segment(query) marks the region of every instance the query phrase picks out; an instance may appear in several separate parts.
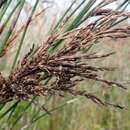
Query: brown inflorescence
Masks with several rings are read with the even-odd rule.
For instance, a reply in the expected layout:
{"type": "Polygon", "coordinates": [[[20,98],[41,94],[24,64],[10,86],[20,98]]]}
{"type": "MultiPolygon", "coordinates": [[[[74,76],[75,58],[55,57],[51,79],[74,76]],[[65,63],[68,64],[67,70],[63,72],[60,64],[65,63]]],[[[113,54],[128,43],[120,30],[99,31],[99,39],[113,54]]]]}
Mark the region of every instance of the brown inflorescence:
{"type": "Polygon", "coordinates": [[[99,40],[106,37],[110,38],[115,39],[130,37],[130,25],[122,28],[111,28],[112,23],[117,21],[121,17],[130,17],[130,13],[127,13],[109,10],[96,10],[95,14],[105,14],[91,23],[62,34],[57,31],[52,34],[48,39],[38,50],[31,58],[29,58],[30,54],[34,51],[34,45],[30,50],[30,52],[26,55],[21,63],[20,67],[15,69],[15,71],[10,75],[8,79],[5,79],[0,73],[0,103],[6,102],[14,99],[21,100],[31,100],[35,96],[42,96],[53,95],[58,92],[67,92],[75,96],[79,95],[84,96],[88,98],[97,103],[103,104],[103,105],[107,104],[112,105],[116,107],[123,108],[121,106],[106,102],[99,99],[98,97],[86,92],[82,90],[82,91],[74,89],[76,84],[86,79],[89,79],[104,83],[110,86],[116,86],[121,88],[126,89],[126,87],[119,83],[112,81],[107,80],[100,78],[102,76],[97,72],[104,71],[112,71],[115,69],[111,67],[95,66],[89,65],[89,60],[93,61],[94,59],[101,58],[105,58],[114,54],[116,52],[111,52],[107,54],[100,55],[96,52],[91,52],[87,51],[94,43],[95,45],[95,40],[101,41],[99,40]],[[58,40],[63,40],[65,43],[62,49],[57,49],[54,53],[50,53],[50,51],[56,44],[58,40]],[[51,77],[55,77],[53,81],[48,85],[43,85],[43,81],[47,80],[51,77]],[[44,72],[44,76],[40,75],[44,72]]]}

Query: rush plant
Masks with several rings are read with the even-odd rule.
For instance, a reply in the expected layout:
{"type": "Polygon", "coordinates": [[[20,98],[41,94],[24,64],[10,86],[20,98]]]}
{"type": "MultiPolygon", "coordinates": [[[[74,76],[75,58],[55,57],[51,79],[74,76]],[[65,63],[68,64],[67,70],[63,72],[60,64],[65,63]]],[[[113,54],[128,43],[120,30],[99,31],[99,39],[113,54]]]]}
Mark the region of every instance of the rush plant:
{"type": "MultiPolygon", "coordinates": [[[[54,95],[58,95],[62,98],[66,92],[74,96],[75,97],[79,95],[87,98],[98,104],[101,104],[105,106],[109,105],[123,109],[127,109],[126,107],[106,101],[100,98],[96,95],[91,94],[85,90],[81,90],[77,89],[76,85],[82,82],[87,79],[98,82],[106,84],[111,87],[111,86],[118,87],[122,89],[127,89],[124,85],[118,82],[107,79],[102,78],[101,71],[112,72],[116,68],[103,66],[94,66],[89,63],[91,62],[95,62],[96,59],[100,59],[109,57],[114,55],[116,52],[111,51],[111,52],[103,54],[98,54],[98,52],[92,51],[90,52],[92,46],[97,45],[101,46],[100,42],[102,39],[107,38],[114,40],[118,40],[124,38],[130,37],[130,25],[119,27],[117,25],[130,17],[130,12],[124,11],[124,7],[128,6],[130,2],[129,0],[124,0],[122,4],[115,10],[109,9],[105,9],[103,8],[116,0],[103,0],[96,5],[97,0],[92,0],[86,1],[84,0],[72,11],[72,8],[75,3],[75,0],[66,11],[65,13],[51,32],[49,38],[42,44],[36,48],[34,43],[29,52],[28,51],[18,65],[18,58],[20,54],[28,28],[33,19],[33,15],[38,5],[39,0],[37,0],[27,21],[25,25],[21,29],[14,33],[13,31],[15,27],[20,16],[21,11],[23,8],[25,0],[20,0],[12,10],[5,20],[0,26],[0,36],[8,24],[10,26],[6,35],[2,39],[0,45],[0,58],[6,56],[8,52],[10,44],[12,45],[15,38],[19,36],[19,33],[23,31],[22,35],[9,75],[6,79],[3,75],[1,71],[0,76],[0,105],[1,103],[0,111],[11,101],[17,101],[0,115],[0,119],[7,115],[9,115],[8,119],[10,119],[13,113],[17,107],[20,102],[24,101],[28,101],[28,103],[25,107],[23,113],[20,113],[17,119],[13,122],[12,129],[18,121],[24,114],[24,113],[31,105],[33,103],[39,106],[38,102],[37,97],[41,97],[43,98],[54,95]],[[91,22],[86,22],[93,17],[95,19],[91,22]],[[78,14],[75,13],[79,10],[78,14]],[[69,15],[70,10],[71,14],[69,15]],[[73,20],[71,19],[73,16],[73,20]]],[[[2,21],[4,15],[12,0],[0,0],[0,21],[2,21]]],[[[46,113],[29,122],[29,124],[33,123],[42,117],[54,110],[67,104],[67,102],[55,108],[52,108],[52,110],[47,110],[44,106],[40,106],[46,113]]],[[[36,14],[34,17],[36,18],[36,14]]]]}

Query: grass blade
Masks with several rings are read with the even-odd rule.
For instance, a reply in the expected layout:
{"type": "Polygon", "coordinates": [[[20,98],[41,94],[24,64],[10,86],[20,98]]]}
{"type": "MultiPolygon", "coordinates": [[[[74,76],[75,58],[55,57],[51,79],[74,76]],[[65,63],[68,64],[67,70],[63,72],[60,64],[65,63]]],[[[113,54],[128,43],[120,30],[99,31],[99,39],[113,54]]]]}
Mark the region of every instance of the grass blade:
{"type": "Polygon", "coordinates": [[[68,16],[67,20],[73,16],[80,7],[84,4],[86,0],[84,0],[76,7],[78,8],[74,8],[76,9],[68,16]]]}
{"type": "MultiPolygon", "coordinates": [[[[127,8],[130,3],[130,0],[124,0],[124,2],[120,5],[118,6],[116,10],[118,10],[126,4],[126,6],[121,10],[123,11],[127,8]]],[[[123,18],[111,24],[112,25],[108,28],[110,28],[117,25],[118,24],[128,19],[127,15],[126,17],[123,18]]]]}
{"type": "Polygon", "coordinates": [[[18,102],[16,106],[14,107],[13,108],[10,113],[8,117],[7,123],[9,121],[13,114],[16,109],[19,102],[18,102]]]}
{"type": "Polygon", "coordinates": [[[8,17],[5,21],[5,23],[1,26],[0,30],[0,34],[1,34],[8,23],[13,14],[16,10],[18,6],[20,3],[21,2],[18,2],[11,12],[8,17]]]}
{"type": "Polygon", "coordinates": [[[0,111],[3,109],[6,104],[7,103],[2,103],[4,104],[0,104],[0,111]]]}
{"type": "Polygon", "coordinates": [[[121,3],[123,4],[120,4],[117,8],[117,10],[121,9],[126,3],[127,5],[127,1],[129,4],[130,0],[125,0],[121,3]]]}
{"type": "MultiPolygon", "coordinates": [[[[63,107],[68,104],[72,103],[76,100],[72,99],[70,100],[65,102],[60,104],[60,105],[57,106],[52,108],[52,109],[47,112],[51,112],[50,113],[52,112],[63,107]]],[[[43,117],[49,114],[46,112],[44,113],[33,120],[31,120],[30,124],[33,124],[34,123],[43,117]]]]}
{"type": "MultiPolygon", "coordinates": [[[[65,103],[63,103],[56,107],[52,108],[49,112],[52,112],[60,108],[64,107],[67,103],[66,101],[65,103]]],[[[35,119],[31,121],[31,124],[35,123],[37,121],[43,117],[49,114],[45,113],[47,112],[44,113],[35,119]]]]}
{"type": "Polygon", "coordinates": [[[0,15],[0,23],[2,19],[9,6],[10,5],[12,0],[9,0],[6,4],[0,15]]]}
{"type": "Polygon", "coordinates": [[[59,25],[60,25],[64,18],[71,9],[73,6],[75,2],[74,0],[69,7],[68,9],[67,7],[67,9],[58,22],[52,31],[52,33],[56,30],[59,25]]]}
{"type": "Polygon", "coordinates": [[[19,55],[22,47],[25,36],[27,32],[28,27],[31,21],[33,15],[35,11],[38,4],[39,0],[37,0],[35,4],[31,13],[30,17],[29,17],[24,30],[20,43],[17,51],[15,56],[13,64],[10,71],[12,73],[13,70],[17,61],[19,55]]]}
{"type": "Polygon", "coordinates": [[[29,102],[25,107],[23,111],[24,112],[21,112],[17,119],[16,119],[12,125],[11,129],[13,129],[18,122],[27,110],[32,104],[33,102],[36,98],[35,96],[32,100],[32,101],[29,102]]]}
{"type": "Polygon", "coordinates": [[[21,0],[20,7],[17,14],[10,27],[8,32],[7,33],[7,34],[3,42],[2,41],[2,45],[0,47],[0,54],[1,54],[9,38],[10,37],[15,26],[19,17],[21,11],[24,4],[24,1],[26,0],[21,0]]]}
{"type": "Polygon", "coordinates": [[[0,0],[0,9],[7,1],[8,0],[1,1],[3,0],[0,0]]]}
{"type": "MultiPolygon", "coordinates": [[[[78,15],[68,27],[66,28],[65,32],[67,32],[73,29],[74,27],[75,29],[75,27],[83,17],[88,11],[92,5],[96,0],[92,1],[94,0],[90,0],[86,5],[80,12],[78,15]]],[[[63,40],[58,40],[60,41],[57,41],[55,45],[51,48],[50,48],[49,52],[51,52],[51,53],[55,51],[57,47],[61,44],[63,40]]]]}
{"type": "Polygon", "coordinates": [[[65,31],[66,32],[67,32],[73,29],[74,27],[75,29],[75,27],[84,16],[89,10],[91,7],[96,1],[97,0],[90,0],[87,4],[80,12],[78,15],[73,21],[70,25],[65,31]]]}
{"type": "Polygon", "coordinates": [[[19,101],[17,101],[9,108],[1,115],[0,116],[0,120],[5,116],[13,109],[18,105],[19,101]]]}

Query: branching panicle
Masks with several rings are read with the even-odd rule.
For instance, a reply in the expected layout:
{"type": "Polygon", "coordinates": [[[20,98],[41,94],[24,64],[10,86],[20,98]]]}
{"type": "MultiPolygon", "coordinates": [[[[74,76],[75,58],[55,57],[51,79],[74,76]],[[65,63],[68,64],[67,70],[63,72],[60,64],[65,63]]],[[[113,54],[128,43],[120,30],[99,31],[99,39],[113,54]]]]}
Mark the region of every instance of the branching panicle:
{"type": "MultiPolygon", "coordinates": [[[[122,84],[112,81],[105,80],[100,78],[102,76],[97,72],[104,71],[111,71],[115,70],[111,67],[95,66],[89,65],[89,60],[101,58],[106,58],[114,54],[115,52],[100,55],[96,52],[86,52],[95,42],[96,40],[100,41],[100,39],[108,37],[114,39],[130,37],[130,28],[129,26],[122,28],[111,28],[112,24],[116,22],[120,17],[130,17],[130,13],[125,13],[121,11],[105,10],[97,10],[90,16],[100,15],[104,15],[91,23],[62,34],[58,32],[53,33],[44,44],[40,47],[35,55],[30,58],[27,57],[34,51],[34,45],[30,50],[30,52],[26,55],[21,63],[21,67],[16,70],[11,74],[7,80],[4,79],[0,73],[0,84],[1,88],[0,93],[1,98],[6,100],[10,99],[25,100],[31,100],[35,96],[41,96],[52,95],[57,92],[64,91],[69,93],[75,96],[79,95],[84,96],[99,104],[106,105],[104,104],[115,105],[108,103],[104,102],[95,96],[86,92],[87,91],[74,90],[75,85],[87,78],[93,80],[97,81],[102,82],[110,86],[114,85],[121,88],[126,89],[122,84]],[[55,46],[56,43],[65,40],[65,44],[62,49],[58,50],[58,48],[54,53],[50,53],[50,49],[55,46]],[[46,80],[51,77],[55,77],[53,83],[47,86],[43,85],[43,81],[47,81],[46,80]],[[44,76],[40,74],[44,72],[44,76]],[[79,79],[74,79],[79,76],[79,79]]],[[[3,99],[0,103],[4,102],[3,99]]]]}

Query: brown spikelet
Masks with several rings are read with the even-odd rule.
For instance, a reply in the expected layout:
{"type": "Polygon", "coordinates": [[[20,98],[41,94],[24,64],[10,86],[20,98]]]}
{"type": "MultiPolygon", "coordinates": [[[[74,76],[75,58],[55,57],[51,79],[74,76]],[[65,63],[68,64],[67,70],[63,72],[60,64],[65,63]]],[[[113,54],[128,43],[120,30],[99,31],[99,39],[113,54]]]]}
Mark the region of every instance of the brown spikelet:
{"type": "Polygon", "coordinates": [[[75,85],[82,81],[86,79],[94,80],[99,82],[107,84],[109,86],[113,86],[125,89],[127,88],[123,85],[114,81],[110,81],[99,77],[103,76],[98,72],[105,71],[113,71],[114,69],[113,67],[99,66],[92,66],[89,62],[90,60],[94,62],[95,59],[102,58],[106,58],[113,55],[116,52],[112,52],[105,54],[99,55],[98,52],[90,52],[86,51],[91,47],[91,45],[95,44],[95,40],[98,40],[98,45],[100,43],[100,39],[106,38],[107,37],[113,39],[117,38],[115,39],[130,37],[130,27],[128,26],[126,27],[110,28],[113,22],[115,22],[121,17],[130,17],[130,13],[126,12],[107,10],[96,10],[95,14],[90,15],[97,15],[102,14],[102,16],[98,18],[93,22],[72,30],[72,31],[64,33],[58,32],[51,34],[47,41],[42,45],[40,47],[36,53],[30,58],[27,57],[32,53],[34,49],[34,45],[30,50],[30,51],[24,58],[21,63],[21,66],[12,73],[6,81],[0,73],[0,84],[1,88],[0,93],[1,99],[0,103],[11,100],[15,99],[20,100],[31,100],[35,96],[41,96],[54,95],[59,92],[62,96],[61,91],[69,93],[75,96],[80,95],[92,100],[93,102],[104,105],[111,105],[123,109],[124,107],[103,101],[96,96],[92,94],[88,93],[84,90],[84,91],[74,89],[75,85]],[[57,41],[63,40],[64,45],[61,49],[57,49],[54,53],[49,53],[52,48],[55,47],[57,41]],[[54,77],[54,80],[49,84],[47,86],[43,85],[43,82],[47,81],[50,77],[54,77]],[[40,75],[44,72],[44,76],[40,75]]]}

